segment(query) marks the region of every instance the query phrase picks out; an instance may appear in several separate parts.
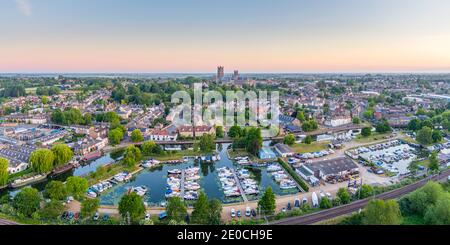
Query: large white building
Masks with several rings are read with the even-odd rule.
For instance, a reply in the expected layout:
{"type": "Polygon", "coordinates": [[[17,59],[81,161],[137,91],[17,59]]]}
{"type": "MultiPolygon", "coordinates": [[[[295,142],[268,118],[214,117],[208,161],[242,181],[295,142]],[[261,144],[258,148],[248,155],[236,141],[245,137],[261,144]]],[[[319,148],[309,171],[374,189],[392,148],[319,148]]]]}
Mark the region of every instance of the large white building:
{"type": "Polygon", "coordinates": [[[336,127],[352,123],[352,118],[349,116],[335,116],[337,117],[332,117],[325,120],[324,124],[327,126],[332,127],[336,127]]]}

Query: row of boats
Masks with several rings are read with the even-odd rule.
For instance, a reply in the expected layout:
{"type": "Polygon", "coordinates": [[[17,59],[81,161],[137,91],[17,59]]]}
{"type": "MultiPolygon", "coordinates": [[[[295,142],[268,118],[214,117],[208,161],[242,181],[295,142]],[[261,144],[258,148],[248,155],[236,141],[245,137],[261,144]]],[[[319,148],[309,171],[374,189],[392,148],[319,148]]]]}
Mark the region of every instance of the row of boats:
{"type": "Polygon", "coordinates": [[[239,180],[242,188],[243,190],[246,195],[258,195],[259,193],[259,186],[257,182],[253,179],[250,178],[250,172],[246,169],[238,169],[237,174],[239,180]]]}
{"type": "Polygon", "coordinates": [[[219,180],[225,196],[228,197],[238,197],[242,195],[238,186],[237,180],[232,169],[228,167],[217,168],[219,180]]]}
{"type": "Polygon", "coordinates": [[[200,169],[199,167],[189,167],[184,170],[176,169],[168,170],[167,187],[165,195],[166,198],[177,197],[181,197],[185,200],[194,200],[198,199],[198,190],[202,188],[198,182],[201,178],[199,173],[200,169]]]}
{"type": "Polygon", "coordinates": [[[287,173],[277,164],[272,164],[267,167],[267,170],[278,184],[281,189],[285,189],[285,190],[289,189],[293,189],[297,188],[295,181],[291,179],[287,173]]]}
{"type": "Polygon", "coordinates": [[[88,188],[87,195],[92,198],[96,198],[97,197],[101,194],[110,189],[115,185],[123,182],[127,182],[132,178],[132,174],[131,174],[127,172],[121,172],[112,177],[112,178],[93,185],[88,188]]]}
{"type": "Polygon", "coordinates": [[[186,200],[197,200],[198,198],[198,190],[202,188],[198,182],[200,179],[200,173],[199,175],[200,168],[198,167],[189,167],[184,170],[184,197],[182,197],[186,200]]]}
{"type": "Polygon", "coordinates": [[[237,164],[242,165],[251,165],[252,163],[249,158],[248,156],[243,156],[245,157],[237,157],[233,160],[235,160],[237,164]]]}

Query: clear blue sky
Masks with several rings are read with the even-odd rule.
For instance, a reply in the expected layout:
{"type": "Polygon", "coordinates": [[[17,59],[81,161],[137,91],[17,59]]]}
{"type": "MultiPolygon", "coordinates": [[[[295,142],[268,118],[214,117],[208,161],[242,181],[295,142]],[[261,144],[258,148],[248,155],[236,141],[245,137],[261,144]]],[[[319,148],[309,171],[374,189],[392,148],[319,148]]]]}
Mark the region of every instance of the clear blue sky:
{"type": "Polygon", "coordinates": [[[227,72],[237,68],[244,72],[370,71],[437,71],[450,70],[450,0],[309,0],[159,0],[1,0],[0,5],[0,72],[34,72],[38,71],[73,72],[213,72],[217,64],[225,65],[227,72]]]}

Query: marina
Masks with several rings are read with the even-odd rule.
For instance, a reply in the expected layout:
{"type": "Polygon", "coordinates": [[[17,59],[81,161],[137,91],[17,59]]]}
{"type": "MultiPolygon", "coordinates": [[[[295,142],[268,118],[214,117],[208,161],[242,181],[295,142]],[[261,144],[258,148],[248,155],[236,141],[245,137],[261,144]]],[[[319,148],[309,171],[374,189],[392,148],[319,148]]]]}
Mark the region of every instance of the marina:
{"type": "Polygon", "coordinates": [[[173,164],[159,164],[155,165],[150,168],[144,168],[144,170],[134,176],[127,182],[124,181],[101,193],[100,200],[102,205],[117,205],[120,199],[131,187],[140,186],[144,186],[151,190],[147,194],[143,196],[145,202],[150,206],[159,206],[169,198],[175,196],[179,197],[187,201],[194,200],[198,198],[199,191],[204,191],[209,198],[215,198],[220,200],[224,203],[233,203],[245,201],[250,201],[259,198],[266,188],[270,186],[276,195],[291,195],[299,192],[298,188],[288,189],[281,188],[268,170],[273,170],[270,164],[265,164],[258,167],[236,165],[233,160],[228,158],[227,153],[228,144],[223,144],[218,147],[219,156],[216,156],[216,162],[199,161],[194,158],[185,158],[181,163],[173,164]],[[223,185],[222,181],[226,181],[223,185]]]}

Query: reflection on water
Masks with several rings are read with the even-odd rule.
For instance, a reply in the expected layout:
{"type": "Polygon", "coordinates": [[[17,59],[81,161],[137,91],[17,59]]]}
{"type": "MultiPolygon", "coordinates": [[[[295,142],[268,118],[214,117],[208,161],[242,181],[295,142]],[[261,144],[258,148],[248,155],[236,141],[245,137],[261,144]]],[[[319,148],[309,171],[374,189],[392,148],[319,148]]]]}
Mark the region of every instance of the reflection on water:
{"type": "Polygon", "coordinates": [[[112,158],[111,154],[107,154],[101,157],[96,160],[89,163],[85,165],[81,166],[74,171],[74,176],[85,176],[90,173],[96,171],[96,170],[98,167],[113,163],[116,161],[112,158]]]}

